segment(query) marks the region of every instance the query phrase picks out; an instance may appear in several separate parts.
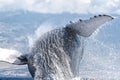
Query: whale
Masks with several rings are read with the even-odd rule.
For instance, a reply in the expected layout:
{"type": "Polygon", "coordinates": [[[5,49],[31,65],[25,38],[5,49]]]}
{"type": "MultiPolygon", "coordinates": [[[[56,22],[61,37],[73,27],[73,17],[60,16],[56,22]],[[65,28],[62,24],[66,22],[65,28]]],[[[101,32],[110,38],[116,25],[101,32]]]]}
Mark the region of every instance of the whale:
{"type": "Polygon", "coordinates": [[[79,68],[80,64],[84,51],[84,38],[86,38],[92,35],[96,30],[98,28],[104,24],[114,19],[112,16],[106,15],[98,15],[85,20],[79,19],[78,21],[74,22],[71,21],[63,27],[57,28],[52,30],[45,33],[36,40],[33,46],[28,54],[23,54],[16,50],[15,50],[0,48],[0,61],[2,61],[10,63],[16,65],[28,65],[28,68],[31,75],[34,80],[69,80],[73,78],[74,77],[79,75],[79,68]],[[4,57],[5,56],[7,57],[4,57]]]}

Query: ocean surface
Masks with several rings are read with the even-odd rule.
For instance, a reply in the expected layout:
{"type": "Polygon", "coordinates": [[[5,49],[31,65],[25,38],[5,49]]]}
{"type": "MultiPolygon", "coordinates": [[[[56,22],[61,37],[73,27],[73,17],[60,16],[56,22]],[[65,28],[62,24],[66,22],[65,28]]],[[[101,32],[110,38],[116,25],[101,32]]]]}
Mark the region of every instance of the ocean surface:
{"type": "MultiPolygon", "coordinates": [[[[29,51],[34,42],[39,36],[48,31],[55,28],[63,27],[71,21],[73,21],[74,22],[79,20],[80,19],[88,19],[94,15],[90,14],[88,15],[78,14],[63,13],[61,14],[43,14],[31,12],[19,11],[15,11],[17,12],[0,12],[0,47],[3,48],[14,49],[19,51],[23,53],[24,54],[29,53],[29,51]]],[[[81,62],[80,73],[80,77],[83,77],[81,78],[77,78],[77,80],[120,80],[120,33],[120,19],[119,15],[111,15],[116,18],[112,21],[103,25],[90,37],[85,39],[85,45],[83,58],[81,62]]],[[[0,62],[0,80],[32,80],[28,70],[27,67],[28,66],[20,66],[12,65],[2,62],[0,62]]]]}
{"type": "MultiPolygon", "coordinates": [[[[1,79],[0,77],[0,80],[34,80],[31,78],[21,78],[17,77],[19,78],[11,77],[5,77],[7,78],[2,77],[1,79]]],[[[73,79],[76,80],[96,80],[92,78],[76,78],[78,79],[73,79]]]]}
{"type": "Polygon", "coordinates": [[[0,80],[34,80],[31,78],[17,78],[13,77],[7,78],[9,77],[5,78],[4,77],[0,78],[0,80]]]}

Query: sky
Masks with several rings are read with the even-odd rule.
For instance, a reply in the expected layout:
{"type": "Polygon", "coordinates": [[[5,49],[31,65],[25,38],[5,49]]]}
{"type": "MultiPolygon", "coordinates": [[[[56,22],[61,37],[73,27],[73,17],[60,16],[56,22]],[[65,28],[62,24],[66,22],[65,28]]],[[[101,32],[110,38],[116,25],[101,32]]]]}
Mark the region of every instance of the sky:
{"type": "Polygon", "coordinates": [[[65,13],[63,12],[72,13],[78,13],[87,14],[91,13],[89,14],[103,13],[116,14],[120,14],[120,0],[0,0],[0,11],[13,11],[20,10],[29,11],[43,13],[65,13]]]}

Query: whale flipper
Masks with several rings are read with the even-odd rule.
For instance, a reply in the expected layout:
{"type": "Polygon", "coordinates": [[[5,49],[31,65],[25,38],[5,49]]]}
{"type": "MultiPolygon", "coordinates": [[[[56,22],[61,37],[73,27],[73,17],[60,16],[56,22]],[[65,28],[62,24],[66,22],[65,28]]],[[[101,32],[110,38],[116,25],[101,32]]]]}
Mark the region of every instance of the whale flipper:
{"type": "Polygon", "coordinates": [[[0,61],[10,63],[10,64],[21,65],[27,64],[27,55],[22,55],[19,51],[8,49],[0,48],[0,61]]]}
{"type": "Polygon", "coordinates": [[[66,25],[66,26],[70,28],[76,32],[81,36],[85,37],[89,37],[97,28],[106,22],[107,22],[113,19],[113,17],[106,15],[101,15],[97,16],[93,16],[95,17],[88,19],[90,20],[80,20],[77,22],[66,25]]]}

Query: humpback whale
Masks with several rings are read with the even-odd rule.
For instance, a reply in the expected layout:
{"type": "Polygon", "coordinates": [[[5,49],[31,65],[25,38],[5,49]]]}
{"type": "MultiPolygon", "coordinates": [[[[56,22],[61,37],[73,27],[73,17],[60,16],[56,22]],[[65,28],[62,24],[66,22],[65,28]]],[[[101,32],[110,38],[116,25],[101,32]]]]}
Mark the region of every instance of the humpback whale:
{"type": "Polygon", "coordinates": [[[79,75],[79,64],[82,58],[82,57],[84,50],[84,37],[88,37],[93,34],[95,30],[103,24],[113,19],[114,18],[108,15],[98,15],[86,20],[79,19],[77,22],[71,22],[64,27],[52,30],[42,35],[34,44],[29,54],[22,55],[22,54],[17,51],[13,50],[3,49],[1,47],[0,51],[3,53],[0,52],[0,59],[1,61],[5,61],[16,65],[23,65],[27,64],[28,66],[29,71],[34,80],[69,80],[74,77],[74,76],[79,75]],[[8,55],[6,59],[3,59],[3,55],[6,50],[8,51],[7,53],[11,52],[10,53],[5,55],[8,55]],[[78,49],[81,49],[79,52],[78,49]],[[20,55],[17,55],[18,54],[20,55]]]}

